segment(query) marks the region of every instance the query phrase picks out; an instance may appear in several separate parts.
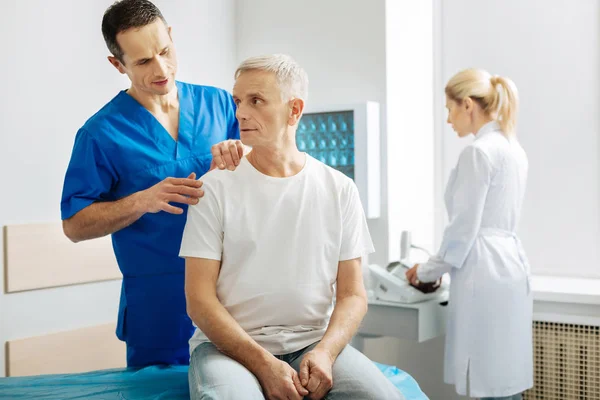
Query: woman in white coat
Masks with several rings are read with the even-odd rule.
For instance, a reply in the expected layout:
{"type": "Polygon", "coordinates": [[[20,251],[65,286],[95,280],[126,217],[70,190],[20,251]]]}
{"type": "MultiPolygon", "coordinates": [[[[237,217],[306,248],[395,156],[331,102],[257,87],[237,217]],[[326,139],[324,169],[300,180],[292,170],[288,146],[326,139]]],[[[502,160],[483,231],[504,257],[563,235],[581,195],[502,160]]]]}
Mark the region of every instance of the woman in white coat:
{"type": "Polygon", "coordinates": [[[407,272],[407,278],[413,284],[435,281],[448,271],[451,277],[445,356],[444,380],[454,385],[458,394],[487,399],[521,399],[521,393],[533,385],[532,335],[532,297],[530,289],[530,268],[516,231],[519,222],[526,183],[528,167],[527,156],[514,135],[518,102],[516,86],[509,79],[491,75],[483,70],[471,69],[460,72],[450,79],[445,89],[448,120],[460,138],[475,134],[475,140],[463,150],[447,184],[445,202],[449,220],[439,252],[426,263],[416,265],[407,272]]]}

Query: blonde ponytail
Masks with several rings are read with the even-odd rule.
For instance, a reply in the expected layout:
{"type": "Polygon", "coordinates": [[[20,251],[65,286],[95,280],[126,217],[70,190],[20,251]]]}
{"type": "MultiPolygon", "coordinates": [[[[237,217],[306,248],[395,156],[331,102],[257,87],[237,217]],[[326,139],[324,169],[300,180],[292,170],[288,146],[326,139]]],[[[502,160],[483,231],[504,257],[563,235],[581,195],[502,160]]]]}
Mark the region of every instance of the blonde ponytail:
{"type": "Polygon", "coordinates": [[[446,86],[445,91],[446,95],[452,100],[460,104],[465,98],[470,98],[479,105],[486,114],[499,122],[501,128],[505,135],[511,135],[515,134],[517,110],[518,108],[518,93],[515,85],[510,79],[498,76],[492,76],[487,71],[480,69],[467,69],[458,73],[451,78],[446,86]]]}
{"type": "Polygon", "coordinates": [[[490,80],[493,90],[494,88],[497,100],[493,102],[496,103],[493,109],[497,110],[497,119],[504,133],[511,135],[515,133],[518,104],[518,93],[515,85],[510,79],[497,76],[493,76],[490,80]]]}

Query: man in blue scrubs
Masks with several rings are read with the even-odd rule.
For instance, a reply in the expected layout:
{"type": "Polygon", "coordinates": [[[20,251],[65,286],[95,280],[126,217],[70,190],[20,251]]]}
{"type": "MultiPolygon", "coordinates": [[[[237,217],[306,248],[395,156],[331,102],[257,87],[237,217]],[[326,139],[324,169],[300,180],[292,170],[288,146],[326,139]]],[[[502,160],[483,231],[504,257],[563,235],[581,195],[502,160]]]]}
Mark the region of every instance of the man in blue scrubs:
{"type": "Polygon", "coordinates": [[[151,2],[144,0],[121,0],[107,9],[102,22],[102,32],[111,55],[108,59],[119,72],[128,76],[132,87],[121,92],[87,121],[77,133],[71,158],[65,177],[61,206],[64,232],[74,242],[95,238],[111,234],[115,254],[124,278],[122,287],[116,335],[127,343],[127,364],[136,367],[155,364],[189,364],[188,340],[195,330],[186,312],[184,285],[184,262],[178,255],[188,205],[202,201],[202,183],[196,179],[209,169],[212,161],[219,168],[235,169],[243,152],[232,98],[226,91],[212,87],[192,85],[175,81],[177,61],[169,27],[161,13],[151,2]]]}

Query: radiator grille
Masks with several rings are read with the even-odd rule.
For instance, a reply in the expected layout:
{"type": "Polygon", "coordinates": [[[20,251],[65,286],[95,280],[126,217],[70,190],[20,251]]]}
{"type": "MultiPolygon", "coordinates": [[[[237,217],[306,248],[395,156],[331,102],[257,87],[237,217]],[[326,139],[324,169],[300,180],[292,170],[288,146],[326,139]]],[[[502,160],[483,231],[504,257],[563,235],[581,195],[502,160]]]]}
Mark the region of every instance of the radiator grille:
{"type": "Polygon", "coordinates": [[[600,327],[538,321],[534,321],[533,325],[534,347],[534,387],[525,393],[524,400],[600,400],[600,327]]]}

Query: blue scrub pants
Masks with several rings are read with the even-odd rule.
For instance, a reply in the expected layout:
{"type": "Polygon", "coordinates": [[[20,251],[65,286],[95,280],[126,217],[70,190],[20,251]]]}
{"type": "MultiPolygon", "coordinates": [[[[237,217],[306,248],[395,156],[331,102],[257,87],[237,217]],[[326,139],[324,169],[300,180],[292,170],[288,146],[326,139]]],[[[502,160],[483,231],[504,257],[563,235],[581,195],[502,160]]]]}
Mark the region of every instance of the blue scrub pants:
{"type": "Polygon", "coordinates": [[[138,347],[127,345],[127,366],[129,367],[140,368],[152,365],[189,365],[189,346],[173,349],[163,349],[138,347]]]}

